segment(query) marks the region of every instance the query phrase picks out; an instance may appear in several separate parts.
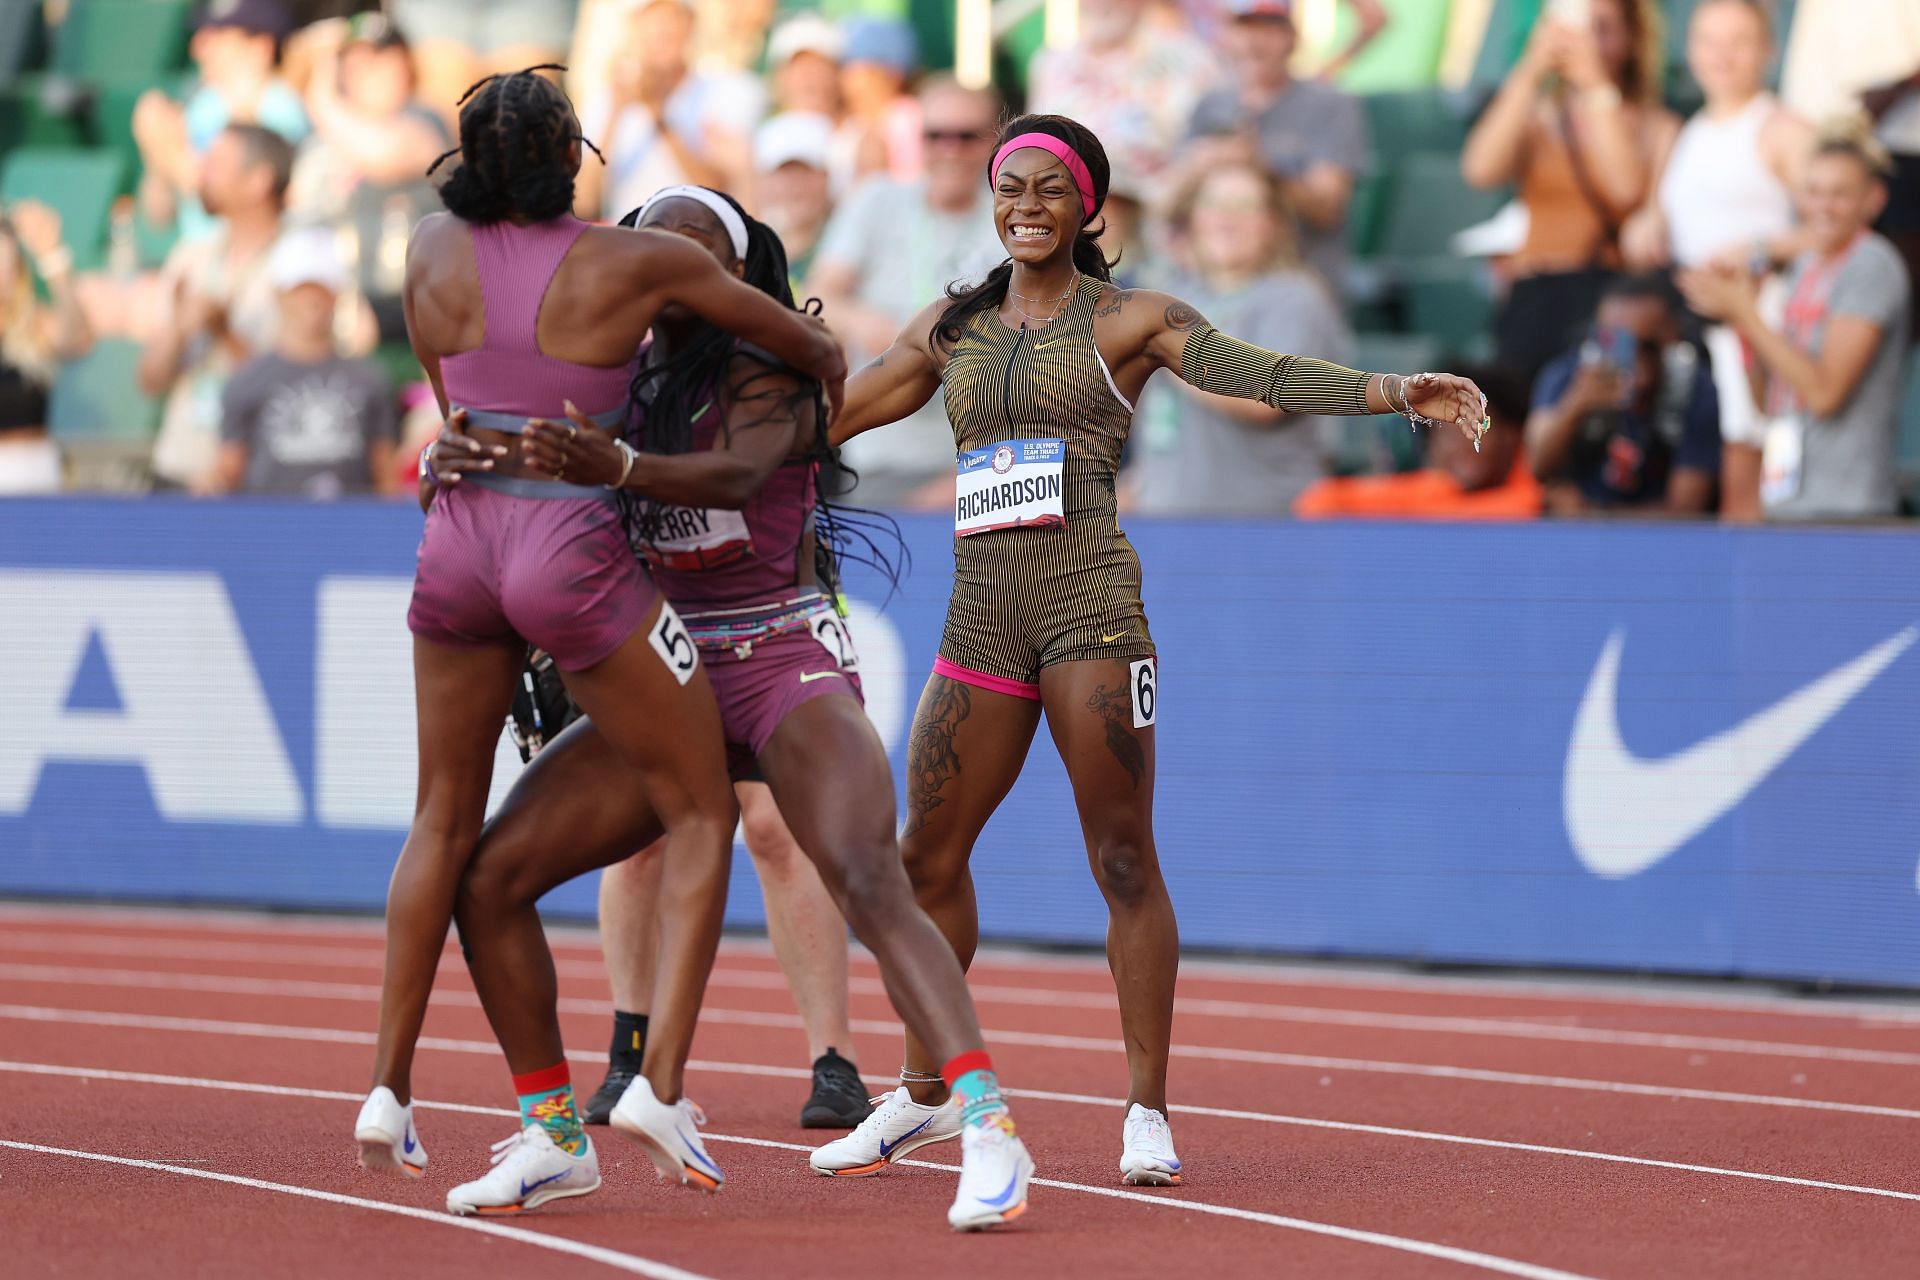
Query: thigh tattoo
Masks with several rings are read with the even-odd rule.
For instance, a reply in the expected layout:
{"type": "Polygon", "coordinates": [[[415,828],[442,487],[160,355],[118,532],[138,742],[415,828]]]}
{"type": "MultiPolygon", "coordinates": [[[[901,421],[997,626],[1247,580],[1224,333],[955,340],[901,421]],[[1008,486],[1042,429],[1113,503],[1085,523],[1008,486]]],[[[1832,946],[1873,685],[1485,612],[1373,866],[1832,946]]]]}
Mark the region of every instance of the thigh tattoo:
{"type": "Polygon", "coordinates": [[[1134,702],[1130,689],[1112,690],[1105,684],[1100,684],[1088,699],[1087,707],[1105,721],[1106,744],[1119,763],[1129,772],[1137,790],[1145,771],[1145,754],[1142,745],[1131,727],[1134,719],[1134,702]]]}
{"type": "Polygon", "coordinates": [[[939,794],[948,780],[960,773],[960,762],[953,743],[958,728],[971,712],[971,697],[967,684],[944,678],[929,693],[924,714],[917,716],[910,736],[908,766],[908,817],[904,833],[911,836],[923,826],[927,814],[945,802],[939,794]]]}

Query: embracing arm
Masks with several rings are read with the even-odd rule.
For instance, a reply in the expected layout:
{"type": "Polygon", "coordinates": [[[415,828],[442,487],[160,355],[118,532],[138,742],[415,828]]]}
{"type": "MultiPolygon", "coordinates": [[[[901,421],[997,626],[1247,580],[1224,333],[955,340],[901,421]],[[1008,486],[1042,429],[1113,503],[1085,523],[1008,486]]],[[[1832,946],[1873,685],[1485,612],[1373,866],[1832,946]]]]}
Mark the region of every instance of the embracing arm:
{"type": "Polygon", "coordinates": [[[779,466],[793,455],[798,441],[811,438],[814,420],[812,385],[787,369],[775,368],[745,353],[735,356],[728,376],[732,385],[727,426],[710,450],[671,454],[634,451],[631,455],[570,403],[566,406],[572,426],[541,420],[531,421],[521,438],[522,455],[538,471],[637,493],[661,502],[688,507],[739,509],[752,500],[779,466]]]}
{"type": "Polygon", "coordinates": [[[837,407],[842,397],[846,370],[844,351],[821,322],[746,284],[724,269],[711,253],[686,238],[662,232],[638,231],[645,248],[637,272],[659,305],[678,302],[724,330],[783,359],[798,371],[823,382],[830,404],[837,407]]]}
{"type": "Polygon", "coordinates": [[[902,329],[890,347],[849,379],[846,405],[830,426],[830,441],[836,446],[865,431],[902,420],[928,404],[940,388],[941,371],[932,347],[932,331],[947,303],[945,298],[927,306],[902,329]]]}

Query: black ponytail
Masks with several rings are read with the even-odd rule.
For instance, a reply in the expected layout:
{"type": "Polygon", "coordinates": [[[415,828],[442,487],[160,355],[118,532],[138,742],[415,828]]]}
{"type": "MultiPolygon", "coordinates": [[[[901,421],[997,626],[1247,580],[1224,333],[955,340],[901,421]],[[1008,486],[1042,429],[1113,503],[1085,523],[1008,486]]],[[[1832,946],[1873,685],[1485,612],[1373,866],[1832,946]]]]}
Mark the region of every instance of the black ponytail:
{"type": "Polygon", "coordinates": [[[569,146],[576,138],[571,107],[563,92],[537,72],[566,69],[552,63],[517,72],[487,77],[469,88],[460,103],[460,146],[436,159],[428,174],[456,155],[461,159],[440,189],[441,200],[448,211],[468,222],[482,224],[503,221],[517,214],[532,221],[548,221],[572,210],[575,178],[567,161],[569,146]]]}
{"type": "MultiPolygon", "coordinates": [[[[1102,144],[1089,129],[1068,117],[1053,115],[1024,115],[1007,122],[996,141],[996,152],[1010,140],[1025,133],[1049,134],[1074,150],[1085,163],[1093,183],[1093,207],[1084,220],[1071,248],[1072,262],[1081,274],[1103,281],[1111,281],[1111,264],[1097,242],[1105,229],[1105,223],[1095,223],[1109,193],[1111,165],[1102,144]]],[[[948,287],[949,304],[936,323],[932,339],[947,346],[959,341],[973,315],[999,310],[1008,296],[1013,266],[1009,258],[993,269],[982,283],[970,286],[958,281],[948,287]]]]}

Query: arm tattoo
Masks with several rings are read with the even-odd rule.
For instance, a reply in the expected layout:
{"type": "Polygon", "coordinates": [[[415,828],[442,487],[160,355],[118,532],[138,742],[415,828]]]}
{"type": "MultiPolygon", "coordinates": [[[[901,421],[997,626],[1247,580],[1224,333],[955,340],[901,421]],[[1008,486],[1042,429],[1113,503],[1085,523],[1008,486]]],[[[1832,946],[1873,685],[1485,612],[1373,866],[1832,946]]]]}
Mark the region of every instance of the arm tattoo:
{"type": "Polygon", "coordinates": [[[1131,298],[1134,291],[1129,289],[1112,289],[1094,314],[1096,318],[1117,315],[1131,298]]]}
{"type": "Polygon", "coordinates": [[[1176,301],[1167,307],[1163,318],[1167,328],[1175,332],[1184,332],[1197,327],[1206,322],[1204,318],[1195,308],[1183,302],[1176,301]]]}
{"type": "Polygon", "coordinates": [[[1130,692],[1124,687],[1117,693],[1102,683],[1088,699],[1087,708],[1104,719],[1106,743],[1110,751],[1131,776],[1136,789],[1140,786],[1145,770],[1145,754],[1140,741],[1131,729],[1133,704],[1130,692]]]}
{"type": "Polygon", "coordinates": [[[863,370],[877,369],[885,365],[887,358],[886,354],[882,353],[863,366],[863,370]]]}
{"type": "Polygon", "coordinates": [[[972,702],[968,685],[943,677],[931,687],[911,730],[907,772],[908,794],[908,816],[902,836],[911,836],[923,828],[927,815],[945,802],[940,793],[948,781],[962,770],[953,744],[958,727],[969,716],[972,702]]]}

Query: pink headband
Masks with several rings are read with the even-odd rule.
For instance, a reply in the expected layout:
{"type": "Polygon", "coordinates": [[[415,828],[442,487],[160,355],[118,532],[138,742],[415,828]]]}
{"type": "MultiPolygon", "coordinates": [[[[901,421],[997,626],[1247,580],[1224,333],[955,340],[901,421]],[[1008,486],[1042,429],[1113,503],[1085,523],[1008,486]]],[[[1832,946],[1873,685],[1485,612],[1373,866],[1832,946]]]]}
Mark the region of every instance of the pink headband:
{"type": "Polygon", "coordinates": [[[1083,210],[1086,217],[1092,217],[1096,208],[1093,183],[1088,167],[1076,151],[1065,142],[1049,134],[1030,132],[1013,137],[996,152],[990,169],[991,179],[996,183],[1002,165],[1013,152],[1027,148],[1037,148],[1049,152],[1064,164],[1082,196],[1083,210]]]}

